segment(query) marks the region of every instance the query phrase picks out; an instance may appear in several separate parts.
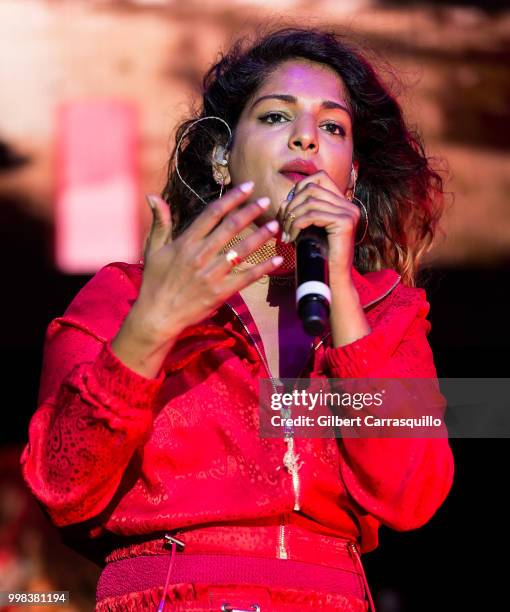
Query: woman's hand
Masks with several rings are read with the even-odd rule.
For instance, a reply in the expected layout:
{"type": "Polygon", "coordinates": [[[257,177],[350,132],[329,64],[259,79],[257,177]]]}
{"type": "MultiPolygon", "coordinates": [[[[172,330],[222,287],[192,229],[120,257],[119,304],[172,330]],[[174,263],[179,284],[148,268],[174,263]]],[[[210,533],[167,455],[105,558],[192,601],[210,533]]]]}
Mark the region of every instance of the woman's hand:
{"type": "Polygon", "coordinates": [[[294,197],[288,205],[284,213],[283,231],[290,235],[290,241],[294,241],[301,230],[311,225],[325,227],[328,239],[328,255],[329,281],[332,291],[332,298],[330,318],[333,341],[333,347],[345,346],[370,333],[371,329],[361,305],[358,293],[352,279],[351,272],[357,228],[360,216],[360,209],[347,199],[325,171],[319,171],[297,183],[294,197]],[[290,213],[294,213],[295,219],[289,219],[290,213]]]}
{"type": "MultiPolygon", "coordinates": [[[[172,228],[170,211],[166,202],[156,195],[148,198],[153,207],[153,223],[146,241],[144,256],[145,262],[142,283],[138,297],[130,313],[131,326],[135,318],[139,329],[143,327],[146,337],[163,341],[178,335],[183,329],[202,320],[222,304],[234,293],[254,282],[263,275],[273,272],[283,262],[281,257],[269,259],[245,271],[230,275],[232,265],[223,254],[218,254],[226,243],[258,217],[269,205],[269,198],[262,198],[239,209],[239,205],[246,201],[253,190],[253,182],[230,189],[223,197],[212,202],[177,239],[172,240],[172,228]]],[[[256,250],[278,232],[280,224],[275,220],[261,227],[247,238],[240,242],[236,248],[239,257],[244,258],[256,250]]]]}
{"type": "Polygon", "coordinates": [[[350,277],[354,254],[356,231],[360,217],[360,210],[358,206],[349,201],[326,172],[322,170],[314,174],[308,176],[297,183],[294,197],[287,206],[284,212],[282,231],[289,236],[289,242],[294,241],[301,230],[311,225],[322,227],[326,229],[328,240],[328,264],[331,279],[343,280],[350,277]],[[295,214],[294,219],[289,213],[295,214]]]}

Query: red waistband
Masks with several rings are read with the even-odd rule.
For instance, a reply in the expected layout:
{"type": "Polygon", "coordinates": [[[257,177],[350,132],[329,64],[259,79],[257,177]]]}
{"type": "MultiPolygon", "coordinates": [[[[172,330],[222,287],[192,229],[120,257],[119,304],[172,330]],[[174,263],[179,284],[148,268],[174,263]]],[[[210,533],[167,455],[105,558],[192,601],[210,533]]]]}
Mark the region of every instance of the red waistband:
{"type": "MultiPolygon", "coordinates": [[[[249,569],[251,580],[267,566],[272,568],[288,566],[284,561],[291,561],[302,565],[301,573],[304,577],[308,573],[303,571],[307,565],[309,579],[319,581],[315,588],[324,580],[329,584],[331,576],[328,572],[334,571],[345,589],[357,589],[361,580],[372,608],[373,603],[361,560],[359,545],[353,540],[336,536],[331,536],[308,530],[291,523],[279,524],[275,523],[267,525],[234,525],[226,524],[187,528],[166,532],[185,546],[174,547],[175,561],[184,582],[192,582],[202,569],[207,559],[214,559],[206,564],[212,573],[209,580],[221,579],[222,572],[235,571],[236,562],[247,563],[241,559],[249,559],[249,569]],[[348,579],[340,580],[339,572],[346,572],[348,579]],[[319,572],[326,572],[322,578],[317,578],[319,572]],[[213,563],[215,557],[223,563],[213,563]]],[[[116,580],[131,584],[129,577],[140,571],[142,564],[151,564],[151,556],[159,568],[167,569],[172,548],[164,534],[159,537],[114,550],[105,559],[107,565],[100,578],[101,594],[111,591],[116,580]],[[135,562],[120,565],[121,559],[135,562]],[[128,579],[123,573],[127,571],[128,579]]],[[[165,578],[158,568],[158,581],[165,578]]],[[[172,584],[177,580],[172,568],[172,584]]],[[[298,574],[294,573],[293,578],[295,587],[298,574]]],[[[281,579],[285,580],[284,574],[280,574],[281,579]]],[[[98,597],[100,592],[98,584],[98,597]]]]}
{"type": "MultiPolygon", "coordinates": [[[[341,569],[330,568],[317,564],[286,560],[234,555],[208,554],[180,554],[175,555],[169,579],[169,584],[194,583],[212,585],[236,584],[312,590],[350,595],[363,600],[365,595],[363,579],[352,559],[349,569],[341,569]]],[[[169,569],[169,555],[152,555],[129,558],[110,563],[101,574],[97,587],[96,598],[97,602],[110,597],[118,597],[130,593],[163,586],[169,569]]]]}
{"type": "MultiPolygon", "coordinates": [[[[351,552],[348,547],[354,545],[359,555],[359,548],[353,540],[337,536],[331,536],[311,531],[291,523],[280,524],[276,523],[265,525],[241,525],[221,524],[181,529],[165,532],[184,543],[184,551],[177,549],[179,553],[215,553],[285,559],[313,563],[342,569],[351,565],[351,552]]],[[[163,533],[158,537],[115,549],[105,559],[106,563],[134,556],[169,553],[171,549],[167,544],[163,533]]]]}

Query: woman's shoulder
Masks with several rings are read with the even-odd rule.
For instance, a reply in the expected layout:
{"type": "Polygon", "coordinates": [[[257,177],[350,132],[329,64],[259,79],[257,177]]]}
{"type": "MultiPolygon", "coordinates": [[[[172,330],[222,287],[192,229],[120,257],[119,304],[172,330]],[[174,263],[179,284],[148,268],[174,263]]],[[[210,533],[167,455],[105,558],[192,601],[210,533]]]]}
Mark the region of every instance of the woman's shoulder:
{"type": "Polygon", "coordinates": [[[61,323],[67,323],[94,329],[97,335],[107,338],[114,332],[127,315],[138,295],[142,278],[142,266],[138,264],[132,264],[124,262],[112,262],[99,269],[76,294],[62,316],[57,319],[61,323]]]}
{"type": "Polygon", "coordinates": [[[362,306],[366,308],[375,304],[384,305],[389,308],[409,306],[420,304],[424,307],[428,303],[425,289],[418,287],[413,287],[403,284],[401,275],[396,270],[389,268],[362,273],[358,272],[354,267],[352,268],[353,280],[361,299],[362,306]]]}
{"type": "Polygon", "coordinates": [[[394,329],[402,331],[422,325],[427,335],[431,328],[431,324],[427,319],[430,309],[430,304],[428,300],[426,291],[423,287],[410,286],[403,283],[399,282],[388,297],[382,304],[377,317],[379,326],[383,329],[394,329]]]}
{"type": "Polygon", "coordinates": [[[402,284],[399,284],[395,292],[393,303],[393,307],[395,307],[411,309],[416,312],[416,315],[422,317],[426,316],[430,309],[430,305],[426,290],[421,287],[414,287],[402,284]]]}
{"type": "MultiPolygon", "coordinates": [[[[403,284],[401,275],[393,269],[383,269],[360,275],[358,272],[354,279],[359,292],[362,305],[367,312],[373,327],[382,330],[406,329],[418,320],[425,320],[430,310],[430,306],[425,288],[403,284]]],[[[426,322],[426,328],[430,331],[430,323],[426,322]]]]}
{"type": "Polygon", "coordinates": [[[103,300],[107,302],[112,302],[121,297],[125,298],[134,297],[138,294],[141,283],[142,273],[142,269],[140,264],[131,264],[123,262],[114,262],[106,265],[97,271],[78,292],[71,302],[65,313],[68,314],[80,312],[87,309],[91,302],[95,302],[103,300]]]}

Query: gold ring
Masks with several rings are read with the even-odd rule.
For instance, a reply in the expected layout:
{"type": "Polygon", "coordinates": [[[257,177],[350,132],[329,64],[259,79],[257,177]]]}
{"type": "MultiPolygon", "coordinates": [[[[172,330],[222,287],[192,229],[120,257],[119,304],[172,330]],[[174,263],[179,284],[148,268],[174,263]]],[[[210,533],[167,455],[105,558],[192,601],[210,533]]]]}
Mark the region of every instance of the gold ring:
{"type": "Polygon", "coordinates": [[[239,257],[238,253],[234,249],[230,249],[226,254],[225,256],[227,261],[231,263],[232,267],[236,266],[242,261],[241,257],[239,257]]]}
{"type": "Polygon", "coordinates": [[[285,220],[287,217],[289,218],[291,223],[296,219],[296,216],[292,211],[285,216],[284,222],[285,224],[285,220]]]}

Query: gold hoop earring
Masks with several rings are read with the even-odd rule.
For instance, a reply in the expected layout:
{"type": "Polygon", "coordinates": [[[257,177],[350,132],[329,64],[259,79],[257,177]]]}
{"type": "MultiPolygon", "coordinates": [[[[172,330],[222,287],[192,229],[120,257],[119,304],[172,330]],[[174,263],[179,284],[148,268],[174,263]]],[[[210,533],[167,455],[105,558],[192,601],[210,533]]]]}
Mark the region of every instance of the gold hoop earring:
{"type": "Polygon", "coordinates": [[[365,205],[359,198],[354,195],[356,188],[356,177],[354,181],[354,185],[352,190],[347,190],[346,195],[347,199],[352,202],[355,201],[359,207],[363,209],[365,220],[365,227],[363,233],[361,237],[355,244],[356,245],[360,244],[364,239],[368,230],[369,223],[368,218],[368,214],[367,209],[365,205]]]}
{"type": "Polygon", "coordinates": [[[363,233],[361,237],[355,244],[356,245],[360,244],[364,239],[367,232],[369,223],[368,220],[368,214],[367,209],[364,203],[358,198],[354,196],[353,196],[351,201],[356,201],[357,205],[363,209],[365,218],[365,227],[363,233]]]}

